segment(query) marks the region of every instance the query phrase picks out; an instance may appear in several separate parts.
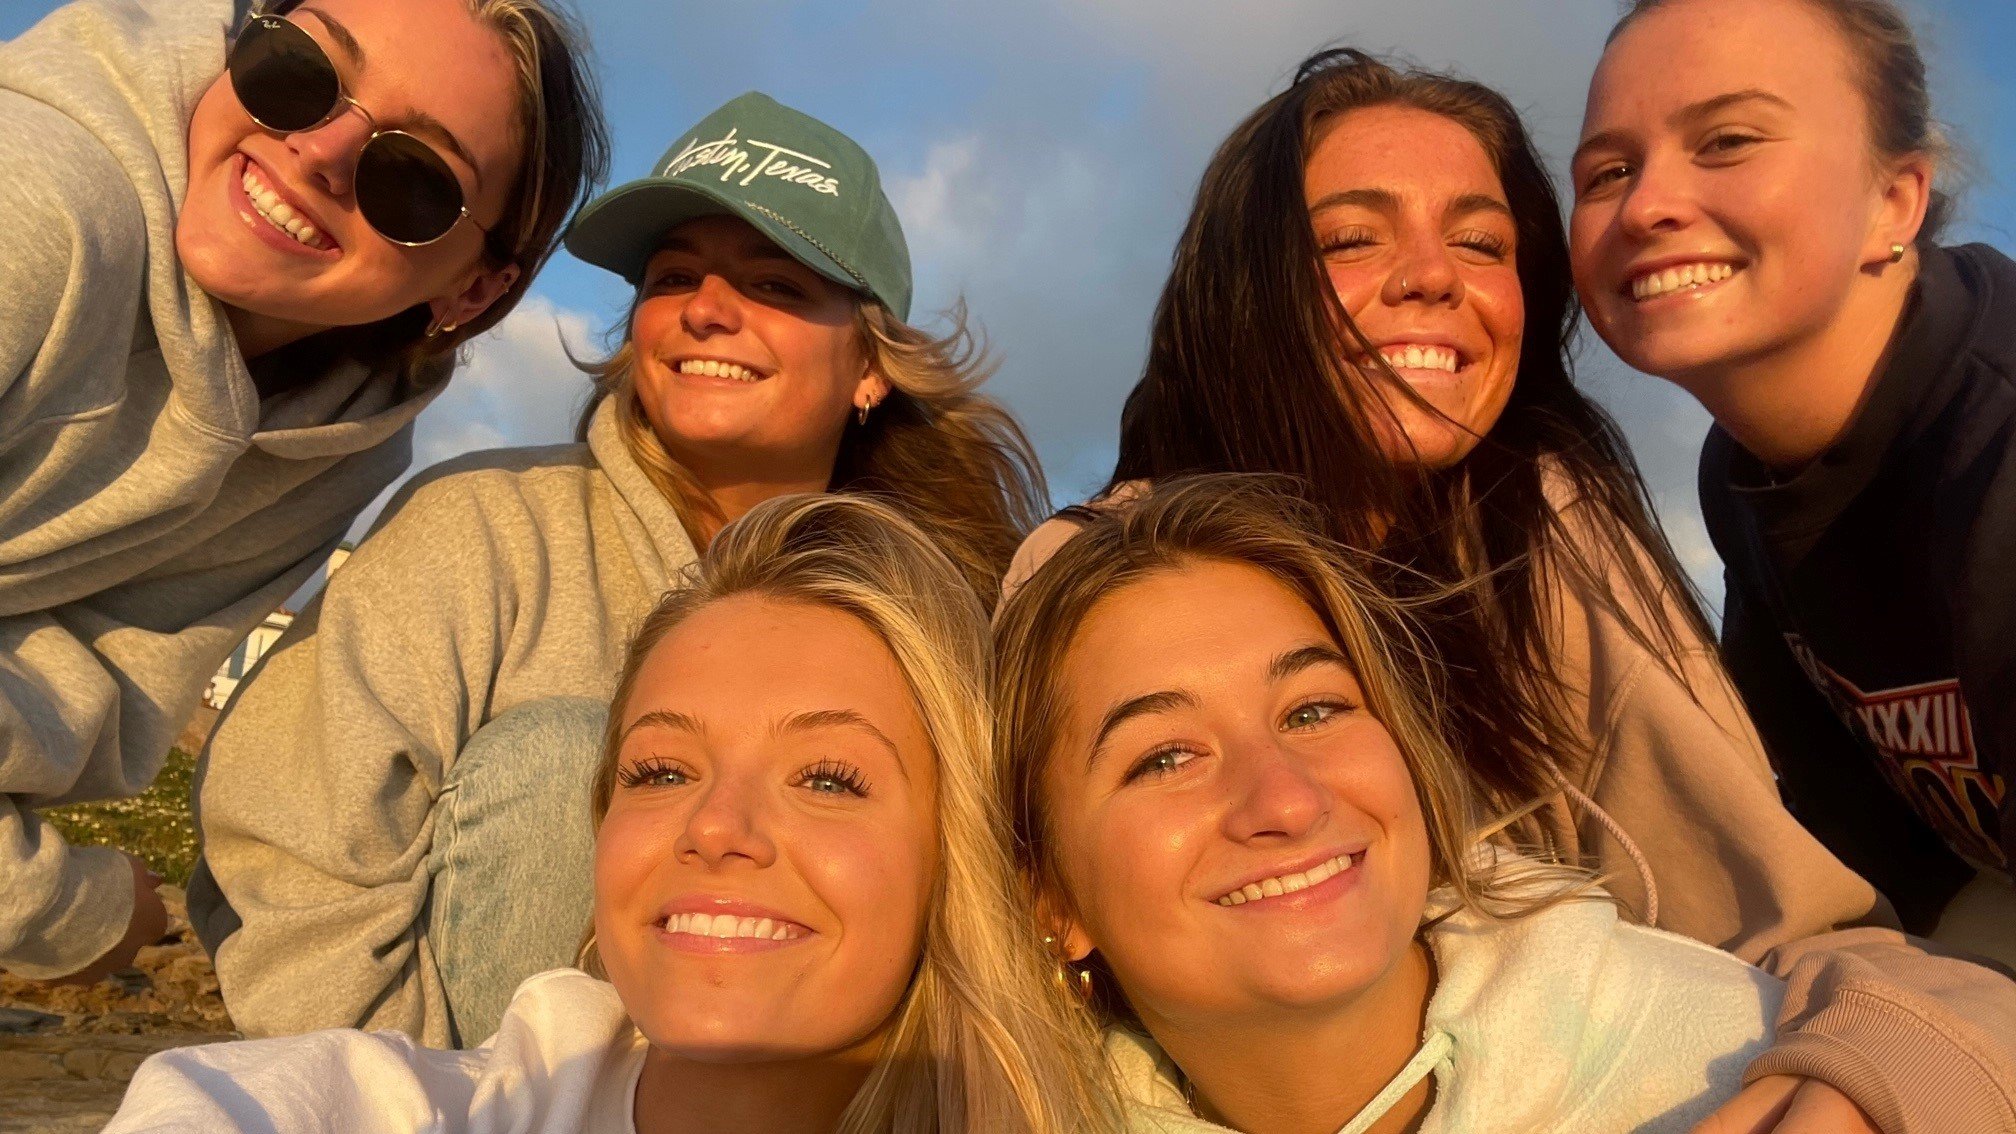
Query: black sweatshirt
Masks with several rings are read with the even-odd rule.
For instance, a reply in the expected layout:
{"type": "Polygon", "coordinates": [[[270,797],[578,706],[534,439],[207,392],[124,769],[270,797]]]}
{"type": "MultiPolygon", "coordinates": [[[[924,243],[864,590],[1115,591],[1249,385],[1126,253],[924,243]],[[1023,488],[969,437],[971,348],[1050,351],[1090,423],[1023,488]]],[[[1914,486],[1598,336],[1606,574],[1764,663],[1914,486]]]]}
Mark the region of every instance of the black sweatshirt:
{"type": "Polygon", "coordinates": [[[1928,251],[1887,362],[1843,436],[1799,474],[1780,482],[1718,426],[1710,432],[1701,457],[1700,492],[1706,526],[1727,570],[1723,640],[1726,663],[1777,765],[1789,806],[1822,841],[1891,898],[1909,930],[1927,933],[1950,896],[1981,866],[2006,870],[2016,861],[2016,801],[2006,789],[2016,777],[2016,263],[1984,244],[1928,251]]]}

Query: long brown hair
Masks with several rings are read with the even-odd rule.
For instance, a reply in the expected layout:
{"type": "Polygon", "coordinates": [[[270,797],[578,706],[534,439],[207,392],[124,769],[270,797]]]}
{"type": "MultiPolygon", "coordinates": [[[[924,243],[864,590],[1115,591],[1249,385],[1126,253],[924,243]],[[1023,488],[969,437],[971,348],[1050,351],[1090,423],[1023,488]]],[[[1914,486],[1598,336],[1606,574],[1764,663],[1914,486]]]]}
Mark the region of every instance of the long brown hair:
{"type": "MultiPolygon", "coordinates": [[[[941,545],[889,503],[856,495],[796,495],[766,501],[723,529],[681,586],[671,590],[634,636],[617,684],[591,799],[598,829],[614,793],[625,711],[646,658],[679,625],[707,606],[742,594],[832,608],[860,620],[887,646],[903,674],[936,758],[940,873],[929,904],[924,951],[877,1063],[838,1124],[843,1134],[925,1134],[983,1131],[1078,1134],[1118,1128],[1094,1067],[1067,1058],[1079,1020],[1045,992],[1050,978],[1032,920],[1011,905],[1016,888],[993,760],[988,621],[981,603],[941,545]]],[[[583,949],[584,965],[598,967],[591,936],[583,949]]]]}
{"type": "Polygon", "coordinates": [[[1155,315],[1144,376],[1127,399],[1113,484],[1213,471],[1287,474],[1302,480],[1335,539],[1352,547],[1377,547],[1410,570],[1390,574],[1390,586],[1443,589],[1452,581],[1488,570],[1486,586],[1449,589],[1428,620],[1433,650],[1465,691],[1446,705],[1452,739],[1484,789],[1504,801],[1527,800],[1553,784],[1556,757],[1581,734],[1569,718],[1547,631],[1556,571],[1570,571],[1598,595],[1610,595],[1610,572],[1618,570],[1652,624],[1625,623],[1663,657],[1676,657],[1683,632],[1710,639],[1692,591],[1652,513],[1646,490],[1617,425],[1575,387],[1569,358],[1578,313],[1556,190],[1513,106],[1489,87],[1441,74],[1397,69],[1354,49],[1321,52],[1305,61],[1290,88],[1261,106],[1236,128],[1208,165],[1155,315]],[[1447,117],[1469,129],[1495,164],[1514,216],[1525,313],[1524,351],[1509,403],[1486,437],[1452,469],[1433,471],[1398,466],[1378,443],[1378,418],[1392,414],[1382,390],[1412,398],[1343,309],[1324,274],[1303,188],[1306,160],[1323,134],[1346,110],[1381,105],[1409,106],[1447,117]],[[1576,502],[1594,532],[1567,532],[1561,510],[1576,502]]]}
{"type": "MultiPolygon", "coordinates": [[[[941,543],[990,610],[999,593],[1001,576],[1021,539],[1043,516],[1048,496],[1038,461],[1024,432],[1004,407],[977,391],[994,370],[985,348],[968,327],[963,303],[948,312],[951,331],[939,337],[897,319],[875,300],[858,297],[855,325],[869,369],[888,381],[890,392],[864,421],[850,419],[845,426],[828,491],[875,494],[888,499],[941,543]]],[[[582,433],[602,400],[615,398],[619,428],[629,452],[676,510],[696,548],[706,546],[703,533],[722,518],[692,475],[665,449],[642,410],[631,375],[636,351],[626,333],[634,318],[625,316],[622,345],[606,360],[582,364],[597,386],[579,425],[582,433]]]]}

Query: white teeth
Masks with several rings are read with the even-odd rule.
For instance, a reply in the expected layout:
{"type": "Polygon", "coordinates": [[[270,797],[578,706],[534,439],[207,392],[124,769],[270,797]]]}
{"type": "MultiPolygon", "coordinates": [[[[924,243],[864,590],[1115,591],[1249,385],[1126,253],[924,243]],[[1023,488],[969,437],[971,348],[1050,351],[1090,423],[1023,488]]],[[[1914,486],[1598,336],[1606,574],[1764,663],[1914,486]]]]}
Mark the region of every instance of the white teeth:
{"type": "Polygon", "coordinates": [[[1251,883],[1216,899],[1216,904],[1228,907],[1240,905],[1263,898],[1290,894],[1319,884],[1350,868],[1353,864],[1350,855],[1340,855],[1303,872],[1286,874],[1251,883]]]}
{"type": "Polygon", "coordinates": [[[714,377],[723,377],[747,383],[752,383],[760,380],[760,375],[747,368],[731,362],[712,360],[689,359],[678,363],[676,367],[678,373],[714,377]]]}
{"type": "Polygon", "coordinates": [[[1643,300],[1685,289],[1693,289],[1726,280],[1735,274],[1737,268],[1731,264],[1716,262],[1700,262],[1644,275],[1632,281],[1631,289],[1634,299],[1643,300]]]}
{"type": "Polygon", "coordinates": [[[669,916],[664,925],[665,931],[722,939],[748,938],[783,941],[797,935],[792,923],[765,918],[741,917],[726,914],[712,915],[704,913],[682,913],[669,916]]]}
{"type": "Polygon", "coordinates": [[[1459,360],[1455,351],[1442,347],[1410,344],[1405,346],[1395,345],[1384,348],[1381,353],[1385,362],[1394,369],[1426,369],[1455,373],[1459,368],[1459,360]]]}
{"type": "Polygon", "coordinates": [[[248,161],[241,184],[257,212],[277,229],[286,233],[298,242],[311,247],[321,247],[319,231],[260,180],[253,167],[248,161]]]}

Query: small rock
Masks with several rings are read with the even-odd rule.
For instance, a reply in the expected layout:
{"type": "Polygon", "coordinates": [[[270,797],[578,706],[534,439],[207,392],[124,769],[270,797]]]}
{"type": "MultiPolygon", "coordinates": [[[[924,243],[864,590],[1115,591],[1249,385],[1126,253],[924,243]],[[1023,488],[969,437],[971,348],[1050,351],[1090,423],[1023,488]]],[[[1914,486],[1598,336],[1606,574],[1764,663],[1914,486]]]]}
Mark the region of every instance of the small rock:
{"type": "Polygon", "coordinates": [[[24,1008],[0,1007],[0,1034],[32,1034],[60,1027],[64,1021],[62,1016],[24,1008]]]}

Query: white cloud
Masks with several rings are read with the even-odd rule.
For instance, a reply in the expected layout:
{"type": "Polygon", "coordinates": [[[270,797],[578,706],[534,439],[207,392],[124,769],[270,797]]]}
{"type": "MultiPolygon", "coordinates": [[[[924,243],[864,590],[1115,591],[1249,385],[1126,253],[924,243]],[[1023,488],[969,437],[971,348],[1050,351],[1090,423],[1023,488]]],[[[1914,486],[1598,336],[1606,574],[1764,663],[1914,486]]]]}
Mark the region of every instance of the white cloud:
{"type": "Polygon", "coordinates": [[[365,533],[391,495],[412,475],[452,457],[477,450],[558,443],[572,440],[578,415],[589,392],[589,378],[569,361],[567,350],[584,359],[598,357],[602,348],[593,319],[534,293],[496,326],[464,347],[464,359],[444,393],[422,412],[415,427],[414,460],[406,476],[386,491],[352,526],[353,537],[365,533]]]}

